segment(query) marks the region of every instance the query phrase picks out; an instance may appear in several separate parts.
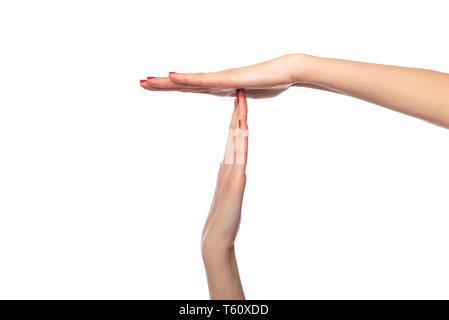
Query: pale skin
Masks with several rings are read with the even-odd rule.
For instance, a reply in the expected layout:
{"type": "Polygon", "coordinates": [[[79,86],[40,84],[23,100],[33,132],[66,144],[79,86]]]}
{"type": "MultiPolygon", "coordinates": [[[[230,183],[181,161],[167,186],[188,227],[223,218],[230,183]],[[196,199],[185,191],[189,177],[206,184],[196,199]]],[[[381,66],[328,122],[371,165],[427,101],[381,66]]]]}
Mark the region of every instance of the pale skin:
{"type": "MultiPolygon", "coordinates": [[[[140,82],[142,87],[151,91],[176,91],[209,94],[220,96],[236,96],[236,89],[244,88],[238,91],[239,102],[234,109],[230,128],[237,129],[239,124],[247,130],[247,109],[246,96],[252,98],[267,98],[276,96],[293,86],[314,88],[355,97],[444,127],[449,129],[449,74],[430,70],[367,63],[317,57],[303,54],[291,54],[261,63],[249,66],[208,73],[170,73],[168,77],[150,77],[140,82]]],[[[202,253],[206,271],[211,299],[245,299],[238,271],[234,243],[240,222],[241,208],[246,180],[245,170],[246,166],[248,141],[246,137],[245,146],[244,164],[220,164],[215,194],[202,236],[202,253]]]]}
{"type": "Polygon", "coordinates": [[[141,80],[141,87],[151,91],[177,91],[210,94],[220,96],[235,96],[235,89],[244,88],[249,98],[262,98],[273,97],[293,86],[299,86],[325,90],[358,98],[444,127],[449,129],[449,74],[430,70],[367,63],[318,57],[302,54],[291,54],[268,61],[249,66],[208,73],[170,73],[168,77],[150,77],[146,80],[141,80]]]}
{"type": "MultiPolygon", "coordinates": [[[[212,203],[202,234],[202,254],[207,276],[209,291],[211,299],[231,299],[236,300],[245,298],[241,283],[236,259],[234,243],[238,230],[240,222],[242,202],[246,181],[246,176],[245,172],[247,160],[248,142],[248,137],[244,137],[243,163],[224,164],[224,161],[220,164],[214,197],[212,203]]],[[[243,90],[238,90],[238,103],[235,99],[235,106],[231,120],[230,129],[238,129],[247,130],[247,104],[245,94],[243,90]]],[[[234,151],[234,159],[237,156],[234,151]]]]}

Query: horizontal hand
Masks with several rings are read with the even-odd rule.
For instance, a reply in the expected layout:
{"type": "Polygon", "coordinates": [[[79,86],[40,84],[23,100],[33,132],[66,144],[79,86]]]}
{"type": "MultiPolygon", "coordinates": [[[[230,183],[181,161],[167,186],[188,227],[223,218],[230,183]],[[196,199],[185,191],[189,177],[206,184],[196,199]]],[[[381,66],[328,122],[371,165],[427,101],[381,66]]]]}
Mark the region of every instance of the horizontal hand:
{"type": "Polygon", "coordinates": [[[146,81],[142,80],[140,85],[144,88],[151,91],[177,91],[209,94],[219,96],[235,96],[236,89],[244,87],[247,97],[254,98],[266,98],[276,96],[286,90],[297,81],[298,70],[301,66],[303,55],[299,54],[293,54],[280,57],[266,62],[244,67],[209,73],[170,73],[168,77],[149,77],[146,81]]]}

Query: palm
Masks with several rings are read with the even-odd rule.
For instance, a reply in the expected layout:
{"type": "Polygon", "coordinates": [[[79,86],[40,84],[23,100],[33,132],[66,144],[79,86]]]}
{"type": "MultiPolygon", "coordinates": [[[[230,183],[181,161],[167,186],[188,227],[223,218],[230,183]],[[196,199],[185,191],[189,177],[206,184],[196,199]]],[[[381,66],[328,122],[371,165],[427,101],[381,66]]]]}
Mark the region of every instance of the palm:
{"type": "MultiPolygon", "coordinates": [[[[277,96],[289,88],[286,84],[285,86],[280,86],[268,88],[246,88],[245,91],[248,98],[258,99],[263,98],[269,98],[277,96]]],[[[202,90],[192,91],[187,89],[185,90],[178,90],[185,92],[191,92],[207,94],[223,97],[228,97],[226,96],[235,97],[235,89],[230,89],[208,88],[203,88],[202,90]]]]}

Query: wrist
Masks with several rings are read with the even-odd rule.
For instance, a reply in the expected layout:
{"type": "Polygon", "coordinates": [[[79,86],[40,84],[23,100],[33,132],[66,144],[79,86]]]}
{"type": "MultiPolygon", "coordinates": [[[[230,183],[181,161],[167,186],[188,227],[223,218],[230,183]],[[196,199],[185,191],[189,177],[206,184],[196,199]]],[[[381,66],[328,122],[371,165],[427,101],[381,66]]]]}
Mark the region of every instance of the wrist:
{"type": "Polygon", "coordinates": [[[319,64],[319,57],[312,56],[305,54],[299,53],[292,55],[292,67],[293,73],[292,75],[293,83],[304,82],[308,82],[312,81],[314,72],[316,74],[316,68],[319,64]]]}
{"type": "Polygon", "coordinates": [[[202,255],[204,261],[211,259],[216,260],[224,257],[225,258],[230,256],[234,250],[234,241],[221,241],[209,239],[203,239],[201,247],[202,255]]]}

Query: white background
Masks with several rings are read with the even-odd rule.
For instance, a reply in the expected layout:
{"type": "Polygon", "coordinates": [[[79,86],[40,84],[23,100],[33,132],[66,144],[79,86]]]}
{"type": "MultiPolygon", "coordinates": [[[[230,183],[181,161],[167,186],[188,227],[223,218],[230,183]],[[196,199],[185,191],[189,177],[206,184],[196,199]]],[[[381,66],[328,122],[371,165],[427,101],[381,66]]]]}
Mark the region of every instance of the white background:
{"type": "MultiPolygon", "coordinates": [[[[214,190],[216,174],[223,151],[234,100],[212,96],[144,91],[138,81],[149,76],[164,76],[169,72],[211,71],[256,63],[288,53],[302,52],[314,55],[449,71],[448,19],[445,2],[366,1],[106,1],[2,1],[0,14],[0,298],[41,298],[208,299],[208,291],[200,253],[200,236],[214,190]]],[[[244,290],[249,299],[380,298],[449,298],[449,130],[353,98],[305,88],[292,88],[275,99],[249,100],[250,156],[247,170],[248,180],[236,250],[244,290]]]]}

